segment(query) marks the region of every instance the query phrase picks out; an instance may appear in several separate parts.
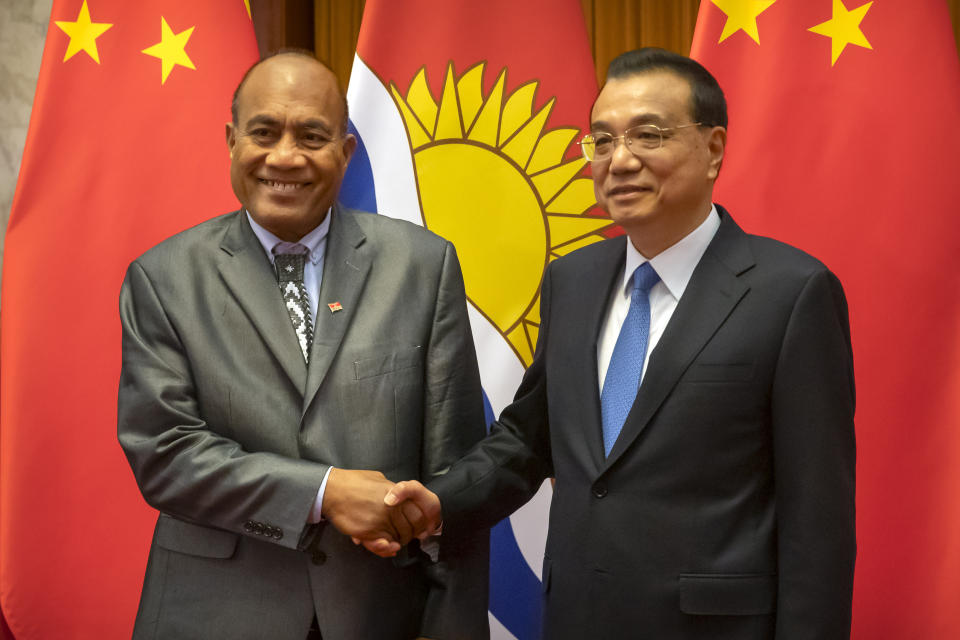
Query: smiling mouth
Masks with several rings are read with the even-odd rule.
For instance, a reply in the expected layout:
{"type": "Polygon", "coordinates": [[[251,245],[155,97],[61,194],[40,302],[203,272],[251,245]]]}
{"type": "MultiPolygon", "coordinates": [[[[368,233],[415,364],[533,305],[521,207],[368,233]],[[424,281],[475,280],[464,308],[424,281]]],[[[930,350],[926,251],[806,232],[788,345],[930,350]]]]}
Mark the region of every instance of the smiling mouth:
{"type": "Polygon", "coordinates": [[[273,190],[282,193],[291,193],[300,190],[309,183],[299,182],[290,182],[258,178],[259,182],[273,190]]]}
{"type": "Polygon", "coordinates": [[[649,188],[629,185],[630,186],[620,186],[610,189],[606,194],[611,197],[622,195],[634,195],[651,190],[649,188]]]}

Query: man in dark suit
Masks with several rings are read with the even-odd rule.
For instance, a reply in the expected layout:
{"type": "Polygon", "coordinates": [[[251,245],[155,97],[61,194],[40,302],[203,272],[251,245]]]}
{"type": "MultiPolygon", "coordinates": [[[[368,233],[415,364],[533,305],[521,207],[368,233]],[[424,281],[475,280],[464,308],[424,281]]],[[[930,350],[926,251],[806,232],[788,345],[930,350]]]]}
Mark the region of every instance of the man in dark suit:
{"type": "Polygon", "coordinates": [[[135,638],[259,639],[468,638],[487,638],[487,535],[483,531],[407,545],[420,515],[412,505],[388,511],[382,501],[394,478],[434,479],[483,436],[482,399],[460,268],[452,244],[414,225],[342,208],[334,202],[356,140],[346,132],[346,101],[332,73],[310,55],[289,52],[263,60],[249,71],[235,93],[232,122],[226,126],[233,188],[243,207],[174,236],[132,262],[122,288],[123,361],[119,393],[118,436],[145,499],[159,511],[134,633],[135,638]],[[368,530],[396,539],[394,560],[377,559],[350,541],[368,530]]]}
{"type": "Polygon", "coordinates": [[[543,281],[540,331],[535,357],[513,401],[481,444],[425,489],[417,482],[400,483],[387,497],[388,504],[415,499],[432,522],[442,513],[444,536],[491,525],[527,500],[547,476],[556,477],[543,570],[544,638],[727,638],[848,638],[855,548],[854,503],[854,382],[846,303],[839,280],[819,261],[778,241],[746,234],[711,197],[726,145],[726,103],[716,80],[696,61],[657,49],[641,49],[614,59],[592,112],[591,133],[580,142],[591,164],[597,200],[627,234],[580,250],[550,264],[543,281]]]}

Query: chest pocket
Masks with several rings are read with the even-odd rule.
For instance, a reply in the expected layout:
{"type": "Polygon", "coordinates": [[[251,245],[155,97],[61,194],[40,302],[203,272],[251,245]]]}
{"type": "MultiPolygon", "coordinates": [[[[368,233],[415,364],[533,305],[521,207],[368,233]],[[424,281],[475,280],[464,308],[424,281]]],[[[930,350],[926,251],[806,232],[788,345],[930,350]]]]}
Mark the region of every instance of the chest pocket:
{"type": "Polygon", "coordinates": [[[360,380],[378,376],[397,371],[416,367],[420,365],[422,348],[418,346],[411,348],[354,361],[355,379],[360,380]]]}
{"type": "Polygon", "coordinates": [[[694,363],[688,370],[683,378],[683,382],[702,382],[723,383],[750,382],[754,376],[754,363],[694,363]]]}

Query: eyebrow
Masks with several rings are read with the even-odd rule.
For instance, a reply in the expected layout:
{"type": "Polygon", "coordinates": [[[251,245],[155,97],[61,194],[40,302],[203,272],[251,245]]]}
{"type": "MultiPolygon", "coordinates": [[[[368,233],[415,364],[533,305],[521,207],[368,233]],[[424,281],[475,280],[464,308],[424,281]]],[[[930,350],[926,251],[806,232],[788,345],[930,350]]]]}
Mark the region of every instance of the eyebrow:
{"type": "Polygon", "coordinates": [[[301,128],[316,129],[322,131],[326,133],[332,133],[333,130],[331,128],[327,123],[321,120],[312,118],[305,121],[299,125],[301,128]]]}
{"type": "Polygon", "coordinates": [[[279,125],[279,121],[275,118],[265,115],[256,115],[248,120],[246,123],[246,128],[249,129],[256,125],[264,125],[272,127],[275,127],[279,125]]]}
{"type": "MultiPolygon", "coordinates": [[[[654,124],[663,128],[666,124],[666,120],[659,115],[647,113],[636,116],[630,119],[626,128],[631,128],[643,124],[654,124]]],[[[605,121],[599,120],[591,122],[591,130],[610,130],[613,128],[605,121]]]]}
{"type": "MultiPolygon", "coordinates": [[[[281,121],[272,116],[264,114],[259,114],[249,119],[246,124],[246,128],[249,129],[257,125],[264,125],[270,127],[277,127],[281,126],[281,121]]],[[[310,118],[301,123],[296,124],[299,129],[314,129],[331,134],[332,130],[328,124],[321,120],[314,118],[310,118]]]]}

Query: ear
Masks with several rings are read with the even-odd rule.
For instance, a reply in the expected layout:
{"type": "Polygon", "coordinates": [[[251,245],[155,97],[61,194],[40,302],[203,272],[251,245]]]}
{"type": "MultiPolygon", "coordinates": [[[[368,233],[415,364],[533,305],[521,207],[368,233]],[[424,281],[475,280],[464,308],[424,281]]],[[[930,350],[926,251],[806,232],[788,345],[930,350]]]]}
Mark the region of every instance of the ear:
{"type": "Polygon", "coordinates": [[[357,138],[352,134],[346,134],[343,139],[341,148],[344,159],[344,165],[348,164],[357,146],[357,138]]]}
{"type": "Polygon", "coordinates": [[[231,122],[227,122],[225,125],[225,135],[226,143],[231,154],[232,155],[234,149],[236,144],[235,129],[231,122]]]}
{"type": "Polygon", "coordinates": [[[715,126],[710,131],[707,137],[707,147],[710,158],[709,163],[708,178],[712,180],[716,180],[724,157],[727,133],[725,127],[715,126]]]}

